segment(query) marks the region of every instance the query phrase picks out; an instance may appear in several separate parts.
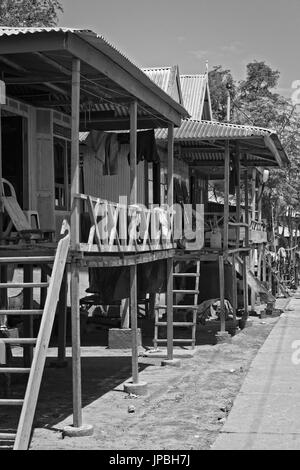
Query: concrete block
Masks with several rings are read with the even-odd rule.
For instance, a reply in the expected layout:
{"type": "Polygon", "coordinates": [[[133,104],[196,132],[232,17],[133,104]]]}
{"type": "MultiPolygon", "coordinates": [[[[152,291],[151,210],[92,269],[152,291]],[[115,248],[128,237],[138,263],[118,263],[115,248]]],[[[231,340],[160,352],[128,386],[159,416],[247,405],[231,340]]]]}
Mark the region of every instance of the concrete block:
{"type": "Polygon", "coordinates": [[[230,342],[232,338],[230,334],[226,331],[224,332],[220,332],[216,333],[216,339],[218,344],[221,343],[226,343],[230,342]]]}
{"type": "Polygon", "coordinates": [[[94,429],[92,425],[83,425],[80,427],[67,426],[63,429],[62,433],[63,437],[79,437],[92,436],[94,432],[94,429]]]}
{"type": "Polygon", "coordinates": [[[124,390],[126,393],[133,394],[138,396],[142,396],[147,394],[148,388],[148,384],[145,382],[141,381],[137,383],[130,382],[126,382],[124,385],[124,390]]]}
{"type": "MultiPolygon", "coordinates": [[[[109,330],[108,345],[109,349],[130,349],[132,346],[132,338],[131,329],[119,329],[115,328],[109,330]]],[[[138,343],[138,347],[141,347],[142,343],[141,338],[141,331],[139,328],[137,332],[138,343]]]]}

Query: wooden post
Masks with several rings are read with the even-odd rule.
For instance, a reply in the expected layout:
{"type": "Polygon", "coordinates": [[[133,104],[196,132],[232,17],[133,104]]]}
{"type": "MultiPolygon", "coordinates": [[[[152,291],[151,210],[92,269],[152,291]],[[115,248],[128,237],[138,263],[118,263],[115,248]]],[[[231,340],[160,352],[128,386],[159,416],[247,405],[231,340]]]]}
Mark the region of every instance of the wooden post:
{"type": "MultiPolygon", "coordinates": [[[[2,114],[1,109],[2,107],[0,102],[0,196],[2,196],[2,114]]],[[[3,206],[1,202],[0,203],[0,238],[2,238],[3,232],[3,206]]]]}
{"type": "Polygon", "coordinates": [[[219,255],[219,275],[220,295],[220,319],[221,325],[220,329],[221,333],[226,331],[225,322],[225,286],[224,265],[224,258],[222,254],[220,257],[219,255]]]}
{"type": "MultiPolygon", "coordinates": [[[[80,229],[79,203],[74,206],[75,199],[74,195],[79,193],[80,189],[79,147],[79,130],[80,108],[80,60],[74,58],[72,64],[72,132],[71,155],[71,201],[73,209],[71,215],[71,249],[74,250],[78,249],[80,229]]],[[[72,365],[73,387],[73,426],[79,429],[82,425],[82,407],[81,384],[81,364],[80,341],[80,321],[79,288],[79,267],[75,260],[71,261],[71,307],[72,329],[72,365]]]]}
{"type": "MultiPolygon", "coordinates": [[[[168,258],[167,261],[167,357],[169,361],[173,361],[173,340],[174,336],[173,327],[173,258],[168,258]]],[[[174,125],[169,123],[168,130],[168,185],[167,200],[168,208],[171,209],[173,205],[173,192],[174,170],[174,125]]]]}
{"type": "MultiPolygon", "coordinates": [[[[245,255],[243,261],[243,284],[244,300],[244,304],[245,318],[248,319],[248,286],[247,271],[249,263],[249,257],[245,255]]],[[[244,179],[245,195],[245,223],[249,225],[249,199],[248,176],[247,159],[247,155],[245,155],[244,165],[245,165],[244,179]]],[[[249,247],[249,228],[246,229],[245,243],[246,247],[249,247]]]]}
{"type": "Polygon", "coordinates": [[[67,274],[67,269],[66,267],[63,275],[58,304],[57,308],[58,320],[58,364],[65,365],[66,357],[66,333],[67,327],[66,329],[67,315],[67,293],[68,289],[67,274]]]}
{"type": "MultiPolygon", "coordinates": [[[[252,174],[251,195],[251,220],[255,221],[256,219],[256,168],[252,168],[252,174]]],[[[255,249],[254,247],[251,251],[250,260],[250,267],[254,275],[255,275],[255,249]]],[[[251,311],[255,311],[256,298],[256,294],[254,289],[251,289],[251,311]]]]}
{"type": "Polygon", "coordinates": [[[247,257],[245,256],[243,260],[243,280],[244,306],[244,320],[247,320],[248,318],[248,289],[247,270],[247,257]]]}
{"type": "MultiPolygon", "coordinates": [[[[137,265],[135,264],[130,267],[130,304],[131,322],[132,344],[132,380],[134,384],[137,384],[139,380],[138,373],[138,340],[137,317],[137,265]]],[[[137,102],[135,101],[130,104],[130,204],[137,204],[137,124],[137,102]]]]}
{"type": "Polygon", "coordinates": [[[225,147],[224,162],[224,178],[225,182],[224,187],[224,226],[223,233],[224,231],[223,245],[223,249],[224,251],[228,250],[228,233],[229,211],[229,189],[230,167],[230,152],[229,141],[226,141],[225,147]]]}
{"type": "MultiPolygon", "coordinates": [[[[26,310],[31,310],[33,307],[33,288],[27,288],[23,290],[23,308],[26,310]]],[[[28,315],[28,318],[25,318],[23,323],[24,329],[24,337],[33,338],[33,317],[28,315]]],[[[24,347],[24,367],[31,367],[33,356],[33,346],[29,345],[24,347]]],[[[33,283],[33,266],[25,264],[23,268],[24,278],[24,283],[33,283]]]]}
{"type": "MultiPolygon", "coordinates": [[[[236,161],[237,181],[237,185],[235,189],[236,195],[236,219],[237,223],[241,223],[241,203],[240,182],[241,184],[240,177],[240,149],[238,144],[237,143],[236,150],[236,161]]],[[[239,248],[240,236],[240,227],[237,227],[237,233],[236,248],[239,248]]]]}
{"type": "Polygon", "coordinates": [[[237,287],[237,275],[235,266],[236,256],[234,253],[232,256],[232,300],[233,306],[232,304],[233,310],[233,317],[234,325],[236,328],[236,317],[238,306],[237,287]]]}
{"type": "Polygon", "coordinates": [[[262,274],[262,278],[263,282],[266,282],[267,280],[267,266],[266,253],[266,249],[265,244],[263,244],[262,253],[262,261],[263,265],[262,274]]]}

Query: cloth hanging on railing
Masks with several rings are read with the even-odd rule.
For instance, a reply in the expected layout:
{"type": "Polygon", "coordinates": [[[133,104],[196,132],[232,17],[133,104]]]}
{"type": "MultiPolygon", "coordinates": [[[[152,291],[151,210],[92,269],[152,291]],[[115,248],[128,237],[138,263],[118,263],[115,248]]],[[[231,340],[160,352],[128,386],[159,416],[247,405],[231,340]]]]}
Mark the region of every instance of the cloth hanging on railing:
{"type": "MultiPolygon", "coordinates": [[[[157,149],[154,130],[152,129],[150,130],[137,132],[137,164],[141,161],[145,160],[150,163],[159,163],[160,161],[159,155],[157,149]]],[[[118,135],[118,137],[120,144],[130,144],[130,133],[123,133],[118,135]]],[[[130,152],[128,155],[128,162],[130,165],[130,152]]]]}

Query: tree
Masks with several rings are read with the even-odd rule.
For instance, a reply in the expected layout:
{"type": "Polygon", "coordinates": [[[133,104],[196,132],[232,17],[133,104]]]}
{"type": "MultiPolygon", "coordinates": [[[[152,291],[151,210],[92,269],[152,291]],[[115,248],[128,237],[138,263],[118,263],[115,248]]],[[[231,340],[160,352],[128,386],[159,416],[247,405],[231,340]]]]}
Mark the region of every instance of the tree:
{"type": "Polygon", "coordinates": [[[289,100],[275,92],[280,76],[279,71],[273,69],[263,61],[253,61],[246,66],[246,79],[236,84],[229,70],[223,70],[221,66],[214,67],[210,75],[210,86],[212,93],[216,93],[216,97],[212,99],[212,105],[214,116],[220,121],[226,121],[226,113],[227,93],[226,82],[232,83],[231,102],[231,122],[246,125],[252,125],[272,129],[277,133],[290,160],[290,165],[288,169],[274,169],[270,171],[270,178],[266,185],[263,198],[263,216],[267,219],[270,226],[276,229],[283,222],[291,228],[292,219],[291,214],[300,211],[300,117],[296,106],[289,100]]]}
{"type": "Polygon", "coordinates": [[[231,100],[235,99],[236,90],[236,86],[230,71],[231,70],[223,69],[221,65],[219,65],[212,68],[208,75],[211,98],[212,108],[214,115],[217,120],[222,122],[226,119],[227,111],[227,93],[230,93],[231,100]]]}
{"type": "Polygon", "coordinates": [[[52,27],[57,25],[58,21],[58,14],[63,11],[63,10],[60,0],[0,0],[0,25],[8,27],[52,27]]]}

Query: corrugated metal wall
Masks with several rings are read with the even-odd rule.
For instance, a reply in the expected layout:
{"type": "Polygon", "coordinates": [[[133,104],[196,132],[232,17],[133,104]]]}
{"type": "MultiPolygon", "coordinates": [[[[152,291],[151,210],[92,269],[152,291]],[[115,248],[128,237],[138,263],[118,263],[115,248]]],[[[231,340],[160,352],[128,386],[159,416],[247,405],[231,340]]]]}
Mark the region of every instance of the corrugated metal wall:
{"type": "MultiPolygon", "coordinates": [[[[103,175],[103,163],[95,157],[94,154],[87,146],[84,151],[84,164],[83,168],[84,178],[84,192],[87,194],[109,200],[109,201],[118,202],[120,195],[129,197],[130,191],[130,169],[127,158],[129,151],[129,145],[122,145],[118,157],[118,175],[103,175]]],[[[138,184],[137,191],[138,202],[144,204],[145,202],[145,187],[144,166],[144,162],[139,162],[137,170],[137,180],[138,184]]]]}

